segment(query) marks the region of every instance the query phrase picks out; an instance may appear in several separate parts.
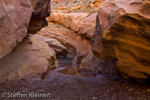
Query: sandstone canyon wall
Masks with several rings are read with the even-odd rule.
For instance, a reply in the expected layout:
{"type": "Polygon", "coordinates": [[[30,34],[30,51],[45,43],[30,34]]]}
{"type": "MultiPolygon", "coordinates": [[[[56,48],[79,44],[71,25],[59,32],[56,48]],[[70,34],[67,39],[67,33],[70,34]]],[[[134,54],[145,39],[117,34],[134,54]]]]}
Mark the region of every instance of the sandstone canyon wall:
{"type": "Polygon", "coordinates": [[[96,24],[96,28],[93,39],[92,38],[93,45],[92,49],[94,54],[95,55],[100,58],[108,60],[116,60],[116,68],[120,70],[120,71],[124,77],[125,77],[148,78],[150,74],[150,1],[148,0],[105,0],[105,1],[101,6],[98,12],[97,20],[96,24]]]}
{"type": "Polygon", "coordinates": [[[52,38],[56,39],[62,43],[68,50],[68,52],[74,55],[73,62],[72,60],[73,65],[77,66],[79,72],[85,71],[86,72],[94,75],[103,74],[118,76],[119,74],[120,73],[116,70],[114,61],[107,61],[99,58],[93,55],[93,53],[91,50],[91,44],[90,42],[94,34],[95,28],[96,19],[97,13],[90,14],[84,13],[64,13],[54,12],[48,17],[49,25],[49,26],[42,29],[38,34],[48,38],[52,38]]]}
{"type": "Polygon", "coordinates": [[[0,28],[0,58],[4,57],[5,56],[10,53],[17,44],[22,41],[22,40],[27,34],[27,28],[30,21],[30,19],[32,15],[32,11],[30,2],[28,1],[20,0],[22,1],[14,0],[1,0],[0,3],[0,12],[1,10],[0,17],[0,21],[1,25],[0,28]]]}
{"type": "Polygon", "coordinates": [[[48,25],[46,18],[47,17],[49,16],[51,11],[50,6],[50,0],[30,0],[31,5],[32,9],[32,18],[31,16],[30,22],[28,28],[28,34],[36,34],[37,32],[38,31],[43,27],[48,25]]]}
{"type": "Polygon", "coordinates": [[[47,43],[43,40],[34,35],[26,35],[29,34],[34,34],[47,24],[46,17],[50,15],[50,0],[1,0],[0,3],[0,24],[1,22],[0,29],[0,71],[0,82],[18,80],[16,79],[28,78],[32,76],[40,75],[47,71],[47,69],[55,68],[55,63],[56,61],[55,56],[55,52],[50,48],[49,47],[47,43]]]}
{"type": "Polygon", "coordinates": [[[1,24],[0,29],[0,58],[4,57],[5,56],[10,53],[17,44],[22,41],[22,39],[27,35],[27,31],[29,33],[36,33],[36,31],[40,30],[42,27],[46,25],[45,17],[47,17],[50,13],[49,6],[50,0],[42,0],[44,1],[37,0],[33,0],[27,1],[23,0],[17,1],[19,0],[1,0],[0,3],[0,12],[1,10],[0,21],[1,24]]]}

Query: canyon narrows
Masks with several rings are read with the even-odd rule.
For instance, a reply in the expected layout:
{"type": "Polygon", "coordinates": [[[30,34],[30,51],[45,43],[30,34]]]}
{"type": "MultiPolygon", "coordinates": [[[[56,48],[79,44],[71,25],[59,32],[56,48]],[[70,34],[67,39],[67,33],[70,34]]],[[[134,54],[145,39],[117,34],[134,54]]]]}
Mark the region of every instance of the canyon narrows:
{"type": "Polygon", "coordinates": [[[149,100],[150,98],[150,67],[149,69],[150,62],[149,58],[150,50],[150,7],[150,0],[29,0],[25,1],[21,0],[20,1],[14,0],[0,0],[0,23],[1,21],[0,30],[0,99],[11,100],[149,100]]]}

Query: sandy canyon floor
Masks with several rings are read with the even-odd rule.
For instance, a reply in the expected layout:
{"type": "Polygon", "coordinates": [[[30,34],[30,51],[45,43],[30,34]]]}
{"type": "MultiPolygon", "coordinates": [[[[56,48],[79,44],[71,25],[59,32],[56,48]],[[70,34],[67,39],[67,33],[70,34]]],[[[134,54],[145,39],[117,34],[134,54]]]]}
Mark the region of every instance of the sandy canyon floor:
{"type": "MultiPolygon", "coordinates": [[[[6,96],[0,99],[1,100],[150,100],[149,86],[147,84],[143,84],[133,81],[120,78],[103,75],[93,76],[87,76],[83,77],[82,75],[78,75],[73,72],[68,72],[64,71],[60,73],[58,71],[54,70],[50,71],[45,75],[44,79],[36,79],[31,81],[23,80],[17,81],[19,82],[4,83],[0,85],[0,90],[1,96],[6,96]],[[28,95],[28,97],[21,98],[10,97],[12,98],[6,97],[9,95],[2,95],[9,92],[13,94],[20,92],[23,94],[30,94],[31,96],[28,95]],[[38,97],[34,97],[29,93],[36,93],[34,94],[42,93],[46,93],[46,94],[50,93],[50,97],[44,98],[38,97]],[[68,73],[66,74],[63,73],[68,73]]],[[[57,59],[60,66],[65,67],[73,68],[71,64],[72,64],[71,61],[72,59],[68,57],[67,58],[59,57],[57,59]]]]}

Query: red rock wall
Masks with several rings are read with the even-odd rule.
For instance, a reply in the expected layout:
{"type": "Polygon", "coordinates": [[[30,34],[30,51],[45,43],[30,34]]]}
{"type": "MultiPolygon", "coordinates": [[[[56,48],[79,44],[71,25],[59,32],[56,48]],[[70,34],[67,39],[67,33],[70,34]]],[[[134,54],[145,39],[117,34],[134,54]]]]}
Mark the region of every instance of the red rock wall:
{"type": "Polygon", "coordinates": [[[92,38],[93,44],[93,48],[94,55],[95,55],[100,58],[107,60],[116,60],[116,68],[118,68],[124,77],[128,78],[129,77],[144,78],[148,78],[150,75],[150,1],[144,0],[105,0],[105,1],[101,6],[98,12],[97,20],[96,24],[96,28],[93,39],[92,38]]]}
{"type": "Polygon", "coordinates": [[[52,2],[60,3],[65,2],[70,2],[75,0],[52,0],[52,2]]]}
{"type": "Polygon", "coordinates": [[[4,57],[5,56],[11,52],[17,44],[21,42],[24,37],[26,37],[27,33],[35,33],[38,31],[47,24],[45,17],[49,16],[50,12],[50,10],[49,6],[50,0],[41,0],[43,1],[37,0],[0,0],[0,24],[1,22],[0,29],[0,58],[4,57]]]}

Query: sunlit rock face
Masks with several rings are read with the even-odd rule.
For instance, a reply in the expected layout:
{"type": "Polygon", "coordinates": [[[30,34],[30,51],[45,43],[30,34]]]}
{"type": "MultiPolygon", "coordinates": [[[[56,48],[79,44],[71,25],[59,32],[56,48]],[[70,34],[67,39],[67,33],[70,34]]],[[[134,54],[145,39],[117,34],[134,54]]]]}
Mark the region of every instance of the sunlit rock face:
{"type": "Polygon", "coordinates": [[[45,41],[41,38],[35,35],[28,35],[25,39],[16,46],[11,53],[4,57],[5,58],[0,59],[0,82],[10,81],[14,81],[19,79],[23,79],[30,78],[30,79],[36,77],[41,77],[48,69],[52,69],[56,67],[55,65],[56,63],[55,53],[53,49],[51,49],[45,41]]]}
{"type": "Polygon", "coordinates": [[[90,3],[90,7],[93,9],[94,9],[98,10],[101,5],[102,5],[105,0],[94,0],[90,3]]]}
{"type": "Polygon", "coordinates": [[[116,68],[120,70],[120,71],[124,77],[125,77],[148,78],[150,74],[150,1],[148,0],[105,0],[105,1],[101,6],[98,12],[96,27],[95,33],[93,39],[92,38],[93,45],[92,49],[94,54],[95,55],[100,58],[108,60],[116,60],[116,68]]]}
{"type": "MultiPolygon", "coordinates": [[[[90,15],[85,13],[69,13],[71,14],[65,13],[52,13],[50,17],[48,17],[49,22],[50,20],[49,26],[44,28],[40,31],[39,30],[38,34],[47,38],[51,38],[55,39],[59,41],[67,48],[69,53],[73,55],[74,55],[73,61],[73,65],[77,66],[79,71],[82,71],[90,73],[95,75],[102,74],[114,76],[119,76],[120,75],[116,69],[115,67],[115,63],[112,63],[112,61],[107,61],[99,58],[93,55],[91,48],[91,44],[90,41],[93,36],[93,35],[95,28],[96,19],[97,13],[94,13],[90,15]],[[55,24],[58,23],[60,23],[63,24],[64,26],[57,24],[55,24]],[[65,27],[69,27],[73,30],[72,31],[69,29],[65,27]],[[57,23],[52,23],[54,22],[50,22],[52,21],[56,22],[57,23]]],[[[50,47],[52,46],[50,45],[49,45],[50,47]]]]}
{"type": "Polygon", "coordinates": [[[43,1],[37,0],[1,0],[0,3],[0,24],[1,22],[0,29],[0,78],[0,82],[11,81],[17,80],[19,79],[30,78],[33,76],[40,76],[45,73],[48,69],[55,68],[55,61],[56,63],[55,57],[55,53],[48,45],[44,40],[39,38],[35,36],[29,35],[27,37],[27,34],[35,33],[38,31],[47,24],[46,17],[49,16],[50,12],[50,0],[41,0],[43,1]]]}
{"type": "Polygon", "coordinates": [[[83,36],[84,37],[88,39],[91,39],[93,36],[93,34],[95,30],[95,26],[97,13],[94,13],[90,15],[91,14],[83,13],[61,13],[57,12],[59,13],[55,12],[57,13],[53,13],[48,17],[48,21],[53,22],[59,23],[63,25],[68,28],[70,28],[76,33],[83,36]]]}
{"type": "MultiPolygon", "coordinates": [[[[65,1],[67,0],[65,0],[52,0],[52,1],[57,3],[61,3],[65,1]]],[[[74,1],[72,0],[68,0],[66,1],[69,2],[74,1]]]]}
{"type": "Polygon", "coordinates": [[[18,43],[22,41],[22,39],[27,35],[27,31],[29,33],[35,33],[44,26],[47,25],[46,22],[45,17],[49,15],[50,11],[49,6],[50,0],[41,0],[43,1],[37,0],[1,0],[0,3],[0,24],[1,22],[0,29],[0,58],[4,57],[5,56],[11,52],[18,43]],[[30,22],[30,26],[29,24],[30,22]]]}
{"type": "Polygon", "coordinates": [[[91,46],[90,41],[83,37],[82,37],[79,35],[70,30],[63,26],[55,23],[50,22],[48,27],[46,27],[42,29],[40,29],[42,30],[38,32],[38,34],[44,37],[55,39],[57,40],[68,49],[68,53],[69,53],[75,56],[73,62],[79,64],[81,60],[85,57],[86,57],[87,53],[88,55],[90,50],[91,50],[91,46]]]}

